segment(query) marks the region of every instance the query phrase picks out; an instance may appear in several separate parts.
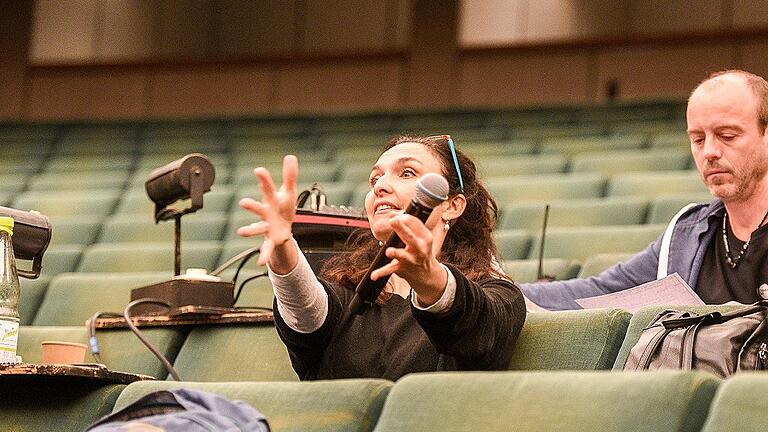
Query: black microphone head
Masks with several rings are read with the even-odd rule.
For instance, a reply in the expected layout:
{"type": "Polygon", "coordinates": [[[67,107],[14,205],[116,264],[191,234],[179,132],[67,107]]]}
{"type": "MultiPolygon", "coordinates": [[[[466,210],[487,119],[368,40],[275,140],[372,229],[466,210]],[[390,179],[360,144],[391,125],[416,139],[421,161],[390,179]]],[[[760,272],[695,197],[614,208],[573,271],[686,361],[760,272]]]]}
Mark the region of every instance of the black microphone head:
{"type": "Polygon", "coordinates": [[[434,173],[427,173],[418,180],[416,184],[416,192],[414,197],[414,201],[419,204],[430,209],[435,207],[444,201],[448,198],[449,186],[447,180],[441,175],[434,173]]]}

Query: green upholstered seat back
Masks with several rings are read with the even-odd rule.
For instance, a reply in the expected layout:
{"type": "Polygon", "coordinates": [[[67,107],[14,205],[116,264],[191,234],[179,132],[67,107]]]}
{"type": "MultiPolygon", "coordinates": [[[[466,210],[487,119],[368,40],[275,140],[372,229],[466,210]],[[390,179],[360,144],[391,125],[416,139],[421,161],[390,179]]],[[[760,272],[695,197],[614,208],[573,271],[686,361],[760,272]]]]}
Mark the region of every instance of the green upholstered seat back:
{"type": "MultiPolygon", "coordinates": [[[[172,275],[174,263],[174,244],[170,242],[141,242],[140,243],[132,242],[108,243],[98,243],[90,246],[84,252],[78,268],[78,272],[142,272],[167,270],[169,275],[172,275]]],[[[183,269],[194,267],[212,270],[219,257],[221,250],[221,242],[215,241],[190,241],[182,244],[181,251],[181,264],[183,269]]]]}
{"type": "Polygon", "coordinates": [[[708,374],[675,372],[634,374],[603,372],[528,372],[524,373],[494,372],[418,374],[407,376],[397,382],[390,392],[375,430],[379,432],[426,431],[456,432],[461,431],[570,431],[576,432],[609,431],[655,432],[664,431],[698,431],[705,419],[709,405],[719,381],[708,374]]]}
{"type": "Polygon", "coordinates": [[[5,377],[2,388],[4,396],[0,402],[0,430],[7,431],[43,432],[60,431],[82,431],[97,420],[110,412],[120,393],[127,386],[120,384],[106,384],[99,381],[75,379],[53,379],[27,377],[11,378],[5,377]]]}
{"type": "Polygon", "coordinates": [[[130,301],[130,291],[135,288],[169,279],[170,275],[163,272],[142,272],[140,273],[68,273],[57,276],[51,281],[33,322],[36,325],[77,326],[84,325],[85,321],[97,311],[122,313],[123,309],[130,301]]]}
{"type": "Polygon", "coordinates": [[[153,382],[144,381],[131,384],[123,391],[115,405],[115,410],[121,409],[143,396],[153,391],[177,388],[192,388],[219,394],[230,399],[246,401],[265,415],[274,431],[301,432],[369,431],[373,429],[392,383],[384,380],[359,379],[309,382],[266,382],[262,383],[244,382],[231,383],[153,382]]]}
{"type": "Polygon", "coordinates": [[[514,350],[509,369],[514,370],[588,370],[611,369],[622,342],[631,316],[628,312],[618,309],[593,309],[589,310],[529,313],[514,350]]]}
{"type": "Polygon", "coordinates": [[[174,366],[182,379],[196,381],[294,381],[298,379],[292,368],[287,350],[278,336],[274,327],[271,323],[257,325],[229,326],[211,326],[197,327],[191,331],[175,362],[174,366]]]}
{"type": "Polygon", "coordinates": [[[723,382],[719,387],[711,406],[709,416],[701,432],[717,432],[726,431],[753,432],[764,431],[768,422],[768,400],[765,396],[768,389],[768,375],[755,373],[740,373],[723,382]]]}
{"type": "MultiPolygon", "coordinates": [[[[537,281],[539,262],[537,259],[524,259],[522,260],[507,260],[502,262],[502,267],[508,276],[509,276],[516,282],[520,283],[537,281]]],[[[580,270],[581,266],[578,261],[565,259],[552,258],[543,260],[542,266],[543,270],[543,275],[551,276],[558,280],[564,280],[574,278],[580,270]]]]}
{"type": "Polygon", "coordinates": [[[585,260],[578,276],[580,278],[585,278],[598,275],[605,270],[620,262],[626,262],[636,254],[634,253],[602,253],[600,254],[592,255],[585,260]]]}
{"type": "MultiPolygon", "coordinates": [[[[143,345],[128,328],[119,329],[97,329],[96,335],[103,363],[112,370],[149,375],[161,379],[167,377],[167,372],[160,361],[143,345]]],[[[83,326],[22,326],[20,330],[18,352],[26,363],[36,363],[41,361],[41,353],[40,342],[47,340],[74,342],[88,344],[87,329],[83,326]]],[[[175,359],[186,337],[187,329],[180,327],[167,327],[165,328],[141,328],[142,333],[153,346],[171,362],[175,359]]],[[[86,356],[85,362],[96,362],[89,349],[86,356]]]]}
{"type": "MultiPolygon", "coordinates": [[[[569,258],[584,261],[588,257],[599,253],[638,252],[644,249],[664,232],[665,225],[618,225],[612,226],[558,227],[548,229],[546,237],[544,256],[548,258],[569,258]]],[[[529,258],[539,257],[539,242],[534,241],[529,251],[529,258]]]]}

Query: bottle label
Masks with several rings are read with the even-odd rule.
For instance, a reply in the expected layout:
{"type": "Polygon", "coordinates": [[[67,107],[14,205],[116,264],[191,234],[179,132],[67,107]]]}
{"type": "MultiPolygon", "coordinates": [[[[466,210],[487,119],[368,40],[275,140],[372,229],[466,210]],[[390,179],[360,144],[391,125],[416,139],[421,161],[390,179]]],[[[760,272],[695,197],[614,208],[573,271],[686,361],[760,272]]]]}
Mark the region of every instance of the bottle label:
{"type": "Polygon", "coordinates": [[[18,320],[0,319],[0,330],[2,337],[0,340],[0,363],[16,363],[17,359],[16,357],[18,336],[19,324],[18,320]]]}

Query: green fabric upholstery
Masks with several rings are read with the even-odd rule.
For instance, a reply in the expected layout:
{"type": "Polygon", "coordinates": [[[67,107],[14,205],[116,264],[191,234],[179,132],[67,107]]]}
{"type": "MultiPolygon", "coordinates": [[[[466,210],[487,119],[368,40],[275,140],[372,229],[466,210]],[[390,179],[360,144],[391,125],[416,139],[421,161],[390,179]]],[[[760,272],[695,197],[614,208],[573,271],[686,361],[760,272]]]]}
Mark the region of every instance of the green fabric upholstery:
{"type": "Polygon", "coordinates": [[[496,231],[494,234],[495,241],[500,255],[503,260],[507,260],[522,259],[526,257],[530,248],[531,242],[531,236],[523,230],[504,230],[502,231],[496,231]]]}
{"type": "Polygon", "coordinates": [[[0,399],[0,430],[11,432],[81,431],[103,416],[109,414],[117,398],[126,386],[118,384],[106,384],[95,381],[71,379],[51,379],[44,377],[4,377],[2,387],[5,397],[0,399]]]}
{"type": "MultiPolygon", "coordinates": [[[[648,205],[647,200],[640,198],[594,198],[592,199],[563,200],[551,201],[548,222],[548,227],[567,226],[623,225],[644,224],[648,205]]],[[[545,209],[545,203],[517,203],[506,205],[502,210],[502,216],[499,229],[525,229],[532,233],[540,233],[543,224],[545,209]]]]}
{"type": "MultiPolygon", "coordinates": [[[[168,373],[162,364],[127,327],[117,329],[97,329],[96,336],[103,363],[112,370],[149,375],[161,379],[165,378],[168,373]]],[[[37,363],[41,361],[41,342],[49,340],[89,344],[87,333],[85,326],[37,326],[21,326],[19,336],[18,354],[22,356],[24,361],[28,363],[37,363]]],[[[166,327],[164,328],[142,328],[141,332],[153,346],[171,362],[175,359],[185,339],[187,331],[184,327],[166,327]]],[[[92,363],[96,362],[89,348],[85,361],[92,363]]]]}
{"type": "Polygon", "coordinates": [[[693,312],[699,314],[715,311],[727,312],[744,307],[736,305],[714,305],[692,306],[668,306],[660,305],[643,308],[639,310],[633,315],[631,320],[627,329],[626,335],[620,349],[613,367],[614,370],[622,370],[632,348],[638,341],[643,330],[658,313],[665,310],[684,310],[693,312]]]}
{"type": "Polygon", "coordinates": [[[76,165],[71,167],[71,171],[65,173],[59,172],[38,174],[31,178],[27,186],[29,191],[63,191],[67,190],[72,191],[109,189],[121,189],[124,185],[128,176],[128,171],[81,171],[76,165]]]}
{"type": "Polygon", "coordinates": [[[154,391],[181,388],[190,388],[219,394],[230,399],[245,401],[264,414],[267,418],[273,431],[278,432],[342,432],[353,431],[360,432],[371,431],[376,423],[392,383],[384,380],[366,379],[344,380],[288,383],[284,382],[253,383],[249,382],[227,383],[166,382],[153,382],[147,381],[133,383],[123,390],[113,409],[119,410],[147,394],[154,391]]]}
{"type": "Polygon", "coordinates": [[[33,321],[34,325],[70,325],[81,326],[94,313],[98,311],[113,312],[121,312],[130,300],[130,291],[135,288],[169,279],[172,272],[147,272],[145,273],[69,273],[60,275],[54,278],[49,285],[45,296],[33,321]]]}
{"type": "Polygon", "coordinates": [[[547,138],[541,144],[541,153],[552,153],[570,155],[576,155],[582,153],[601,151],[638,149],[644,146],[646,138],[643,135],[635,134],[604,137],[581,137],[547,138]]]}
{"type": "Polygon", "coordinates": [[[529,313],[516,345],[510,364],[510,370],[556,370],[560,369],[587,370],[611,369],[621,345],[631,316],[628,312],[618,309],[592,309],[587,310],[529,313]]]}
{"type": "MultiPolygon", "coordinates": [[[[300,162],[298,179],[298,183],[331,182],[335,181],[339,170],[339,164],[336,162],[327,162],[308,161],[304,162],[300,162]]],[[[254,170],[256,166],[250,164],[243,166],[238,166],[234,174],[233,183],[237,185],[257,185],[258,181],[254,174],[254,170]]],[[[282,161],[275,163],[265,164],[263,165],[270,173],[276,185],[280,186],[282,177],[282,161]]],[[[370,163],[376,160],[374,156],[370,163]]]]}
{"type": "Polygon", "coordinates": [[[50,218],[54,224],[60,218],[69,218],[84,215],[92,215],[103,216],[111,213],[118,199],[120,191],[116,189],[101,189],[89,191],[69,191],[65,193],[60,191],[29,191],[22,193],[15,199],[13,207],[24,210],[36,210],[50,218]]]}
{"type": "Polygon", "coordinates": [[[567,157],[560,155],[530,155],[508,156],[498,154],[493,155],[489,155],[475,159],[479,176],[483,179],[494,177],[504,177],[512,175],[531,175],[536,174],[559,173],[564,172],[567,164],[567,157]]]}
{"type": "MultiPolygon", "coordinates": [[[[632,252],[638,252],[642,250],[659,237],[666,227],[665,225],[627,225],[621,226],[567,227],[555,227],[547,230],[544,257],[549,258],[562,258],[575,259],[583,262],[590,256],[601,253],[632,252]]],[[[540,242],[534,241],[529,252],[529,258],[538,258],[540,242]]]]}
{"type": "MultiPolygon", "coordinates": [[[[502,262],[502,267],[508,275],[517,283],[532,282],[537,281],[539,263],[538,259],[526,259],[522,260],[507,260],[502,262]]],[[[579,262],[573,260],[559,259],[556,258],[552,259],[545,259],[542,264],[544,276],[551,276],[558,280],[570,279],[576,277],[581,267],[579,262]]]]}
{"type": "Polygon", "coordinates": [[[0,191],[7,193],[16,193],[22,190],[26,185],[28,180],[27,175],[21,175],[12,173],[10,174],[6,174],[0,175],[0,191]]]}
{"type": "Polygon", "coordinates": [[[48,286],[51,280],[51,276],[40,276],[38,279],[32,279],[20,278],[20,297],[18,305],[20,320],[20,325],[28,325],[32,323],[45,295],[48,286]]]}
{"type": "Polygon", "coordinates": [[[722,432],[727,431],[750,432],[760,432],[764,431],[768,422],[768,403],[765,397],[768,386],[768,378],[765,374],[744,372],[730,378],[720,385],[710,408],[710,414],[701,432],[722,432]]]}
{"type": "Polygon", "coordinates": [[[572,172],[598,172],[604,175],[612,175],[630,172],[680,170],[687,169],[691,155],[689,149],[675,149],[652,150],[606,151],[580,154],[573,157],[571,164],[572,172]]]}
{"type": "Polygon", "coordinates": [[[714,198],[707,192],[698,193],[680,194],[670,196],[656,197],[651,203],[647,223],[651,224],[660,223],[669,223],[673,216],[679,212],[682,208],[690,203],[709,202],[714,198]]]}
{"type": "MultiPolygon", "coordinates": [[[[174,243],[165,242],[128,243],[124,242],[114,243],[99,243],[89,246],[84,252],[78,268],[78,272],[129,272],[168,271],[168,275],[172,275],[174,266],[174,243]]],[[[217,241],[190,241],[182,244],[181,251],[181,260],[182,270],[189,268],[203,268],[212,270],[219,257],[221,250],[221,244],[217,241]]]]}
{"type": "Polygon", "coordinates": [[[652,198],[665,195],[685,193],[707,193],[707,189],[704,185],[698,172],[694,170],[683,170],[679,171],[669,171],[623,174],[614,176],[609,180],[607,196],[640,196],[648,198],[652,198]]]}
{"type": "Polygon", "coordinates": [[[278,336],[274,327],[270,322],[265,324],[234,326],[213,326],[197,327],[191,331],[174,364],[177,371],[183,379],[197,381],[294,381],[298,379],[292,368],[287,350],[278,336]]]}
{"type": "Polygon", "coordinates": [[[605,270],[620,262],[625,262],[635,255],[634,253],[607,253],[605,254],[598,254],[588,257],[584,263],[578,275],[579,278],[585,278],[598,275],[605,270]]]}
{"type": "Polygon", "coordinates": [[[55,221],[52,231],[51,245],[56,245],[71,244],[88,245],[94,242],[102,227],[104,216],[84,216],[78,216],[66,218],[61,218],[55,221]]]}
{"type": "Polygon", "coordinates": [[[443,432],[464,431],[622,431],[645,432],[674,431],[698,431],[703,423],[719,381],[707,374],[674,372],[635,374],[618,374],[606,371],[596,372],[538,372],[514,373],[506,372],[413,374],[400,379],[389,393],[375,431],[439,431],[443,432]]]}
{"type": "MultiPolygon", "coordinates": [[[[42,275],[51,276],[66,272],[70,272],[75,270],[81,258],[85,246],[78,244],[51,244],[43,255],[42,270],[42,275]]],[[[31,263],[27,264],[26,262],[19,261],[16,265],[20,268],[31,268],[31,263]]],[[[55,232],[55,226],[52,232],[55,232]]]]}
{"type": "Polygon", "coordinates": [[[591,173],[573,174],[550,174],[506,177],[502,178],[496,177],[486,180],[486,186],[499,204],[503,206],[511,202],[526,201],[542,201],[560,199],[593,198],[603,196],[605,182],[605,178],[598,174],[591,173]]]}
{"type": "MultiPolygon", "coordinates": [[[[170,244],[174,243],[174,235],[175,225],[173,221],[155,222],[153,217],[140,218],[134,214],[114,215],[106,221],[99,237],[99,242],[104,243],[127,242],[166,242],[170,244]]],[[[187,241],[216,241],[221,239],[227,222],[228,214],[221,212],[213,212],[204,211],[183,216],[181,227],[182,252],[187,241]]]]}
{"type": "MultiPolygon", "coordinates": [[[[117,143],[108,154],[74,154],[87,150],[70,143],[64,143],[60,150],[67,149],[67,154],[59,155],[52,158],[46,165],[44,174],[50,179],[55,176],[61,176],[65,178],[76,178],[76,174],[82,172],[87,174],[82,178],[97,181],[108,181],[104,175],[107,172],[117,172],[124,182],[127,177],[127,173],[133,168],[133,154],[126,152],[119,152],[129,143],[117,143]]],[[[89,142],[87,147],[106,147],[103,142],[89,142]]]]}
{"type": "MultiPolygon", "coordinates": [[[[154,204],[147,195],[144,185],[147,176],[143,176],[140,183],[141,187],[129,190],[123,195],[115,212],[118,214],[142,215],[146,220],[154,221],[154,204]]],[[[203,209],[197,212],[203,214],[229,211],[233,200],[233,190],[232,186],[215,184],[210,191],[203,194],[203,209]]],[[[182,230],[186,222],[191,215],[184,215],[182,230]]],[[[179,207],[189,207],[189,203],[178,203],[179,207]]],[[[216,177],[216,181],[220,180],[219,171],[217,167],[216,177]]]]}

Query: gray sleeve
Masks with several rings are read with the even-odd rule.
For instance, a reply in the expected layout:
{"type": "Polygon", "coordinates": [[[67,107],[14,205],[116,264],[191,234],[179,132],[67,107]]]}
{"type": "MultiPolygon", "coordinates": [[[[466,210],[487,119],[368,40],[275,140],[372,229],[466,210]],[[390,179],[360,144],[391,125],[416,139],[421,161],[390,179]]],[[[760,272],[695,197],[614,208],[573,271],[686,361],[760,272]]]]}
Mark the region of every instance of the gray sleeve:
{"type": "Polygon", "coordinates": [[[300,333],[310,333],[319,329],[326,319],[328,312],[328,298],[325,290],[317,278],[295,240],[291,240],[298,251],[298,262],[295,268],[285,275],[279,275],[274,273],[268,268],[269,277],[272,284],[279,313],[289,328],[300,333]]]}
{"type": "Polygon", "coordinates": [[[634,256],[627,262],[617,264],[596,276],[582,279],[574,279],[563,281],[528,283],[523,283],[519,285],[525,296],[538,305],[548,310],[558,310],[581,309],[581,307],[573,300],[616,292],[636,286],[656,279],[661,241],[661,236],[641,252],[634,256]]]}

